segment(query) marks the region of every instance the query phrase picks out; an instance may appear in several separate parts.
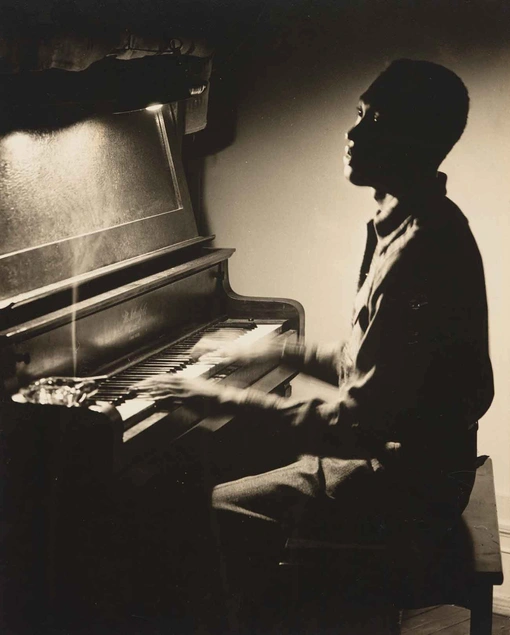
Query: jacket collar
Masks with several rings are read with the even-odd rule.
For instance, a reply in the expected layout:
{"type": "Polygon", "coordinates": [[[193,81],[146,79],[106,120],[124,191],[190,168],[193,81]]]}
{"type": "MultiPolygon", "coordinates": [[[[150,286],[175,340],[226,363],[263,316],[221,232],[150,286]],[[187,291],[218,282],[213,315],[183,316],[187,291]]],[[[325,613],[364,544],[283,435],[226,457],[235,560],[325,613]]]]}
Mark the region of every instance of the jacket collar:
{"type": "Polygon", "coordinates": [[[378,211],[373,219],[374,228],[378,239],[383,239],[395,233],[410,217],[419,216],[420,213],[432,208],[428,204],[432,199],[443,198],[446,196],[446,184],[447,178],[444,173],[438,172],[435,179],[422,184],[414,188],[398,198],[391,195],[387,195],[381,204],[378,211]]]}

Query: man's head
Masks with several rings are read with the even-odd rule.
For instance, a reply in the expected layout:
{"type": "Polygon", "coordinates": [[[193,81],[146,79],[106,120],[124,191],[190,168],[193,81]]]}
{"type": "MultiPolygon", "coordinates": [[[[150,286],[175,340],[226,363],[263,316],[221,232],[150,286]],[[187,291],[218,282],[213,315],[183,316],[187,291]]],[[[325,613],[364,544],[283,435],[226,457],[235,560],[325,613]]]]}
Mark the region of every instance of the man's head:
{"type": "Polygon", "coordinates": [[[469,106],[468,90],[456,74],[442,66],[430,62],[402,59],[394,62],[374,81],[360,99],[356,124],[347,134],[348,144],[345,160],[345,176],[355,185],[369,185],[377,188],[388,186],[388,180],[403,179],[410,175],[419,176],[435,171],[462,134],[466,124],[469,106]]]}

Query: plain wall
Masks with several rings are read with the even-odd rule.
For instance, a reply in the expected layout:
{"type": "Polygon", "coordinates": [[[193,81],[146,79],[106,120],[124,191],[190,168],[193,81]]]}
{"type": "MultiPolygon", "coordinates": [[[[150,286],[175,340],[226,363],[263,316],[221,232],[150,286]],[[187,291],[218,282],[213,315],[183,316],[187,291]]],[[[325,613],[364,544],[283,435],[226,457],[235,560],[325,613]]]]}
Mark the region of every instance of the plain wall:
{"type": "MultiPolygon", "coordinates": [[[[484,259],[490,312],[491,353],[495,374],[496,398],[480,426],[479,453],[493,456],[500,520],[507,537],[510,520],[510,344],[508,321],[510,310],[510,189],[508,183],[510,175],[510,44],[509,40],[510,4],[503,2],[409,2],[308,3],[280,2],[270,14],[262,13],[249,40],[236,54],[244,60],[236,65],[237,97],[233,115],[225,102],[224,117],[235,116],[235,139],[228,147],[207,158],[204,171],[202,212],[219,245],[237,247],[237,252],[230,264],[233,289],[243,294],[293,297],[305,306],[308,341],[342,338],[347,333],[356,280],[364,246],[366,222],[376,210],[370,189],[353,187],[341,176],[345,132],[354,123],[356,99],[388,61],[402,57],[431,60],[448,66],[462,77],[471,95],[471,110],[466,133],[441,167],[448,175],[448,193],[469,219],[484,259]]],[[[229,62],[223,64],[220,79],[229,78],[229,62]]]]}

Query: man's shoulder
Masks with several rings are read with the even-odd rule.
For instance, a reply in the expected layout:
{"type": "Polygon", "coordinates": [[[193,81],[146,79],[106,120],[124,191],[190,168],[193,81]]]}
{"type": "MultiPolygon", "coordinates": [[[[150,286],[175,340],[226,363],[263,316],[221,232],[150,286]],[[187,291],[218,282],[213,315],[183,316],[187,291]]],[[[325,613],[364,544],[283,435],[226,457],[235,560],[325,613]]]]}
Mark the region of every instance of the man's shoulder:
{"type": "Polygon", "coordinates": [[[411,221],[406,231],[402,236],[386,269],[387,276],[386,283],[414,288],[418,286],[429,289],[434,289],[434,293],[445,293],[455,295],[460,287],[470,285],[479,288],[483,279],[483,266],[479,250],[466,218],[457,206],[450,200],[445,198],[440,207],[436,209],[433,217],[416,216],[411,221]]]}
{"type": "Polygon", "coordinates": [[[398,251],[400,255],[424,257],[432,251],[438,257],[442,254],[451,255],[460,250],[465,250],[471,247],[476,249],[476,243],[470,228],[468,220],[457,205],[445,196],[425,206],[418,207],[410,217],[408,225],[396,243],[394,249],[398,251]]]}

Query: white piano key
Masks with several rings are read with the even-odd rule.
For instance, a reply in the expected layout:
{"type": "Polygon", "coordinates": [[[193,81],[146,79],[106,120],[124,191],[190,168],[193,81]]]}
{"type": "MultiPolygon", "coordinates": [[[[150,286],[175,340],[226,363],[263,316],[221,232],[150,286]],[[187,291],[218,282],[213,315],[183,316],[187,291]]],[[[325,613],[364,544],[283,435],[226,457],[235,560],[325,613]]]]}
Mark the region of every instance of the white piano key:
{"type": "Polygon", "coordinates": [[[214,364],[201,364],[197,362],[191,364],[183,369],[172,374],[174,377],[195,378],[199,377],[214,368],[214,364]]]}
{"type": "Polygon", "coordinates": [[[119,405],[115,406],[121,417],[123,421],[125,421],[130,418],[138,414],[144,410],[151,408],[155,403],[153,400],[137,399],[130,399],[119,405]]]}

